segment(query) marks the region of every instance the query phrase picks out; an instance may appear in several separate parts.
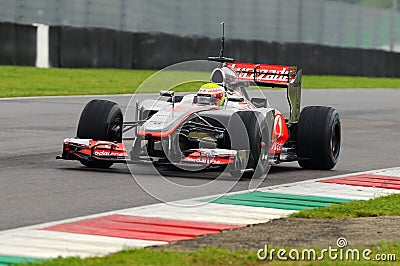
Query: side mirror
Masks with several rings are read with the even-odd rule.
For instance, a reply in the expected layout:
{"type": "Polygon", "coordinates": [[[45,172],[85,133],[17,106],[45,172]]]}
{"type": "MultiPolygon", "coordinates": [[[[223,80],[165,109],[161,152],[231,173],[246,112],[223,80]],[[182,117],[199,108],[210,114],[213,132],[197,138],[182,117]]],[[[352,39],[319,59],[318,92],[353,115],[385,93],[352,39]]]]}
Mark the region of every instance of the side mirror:
{"type": "Polygon", "coordinates": [[[267,99],[265,98],[251,98],[251,103],[257,108],[262,108],[267,107],[267,99]]]}
{"type": "Polygon", "coordinates": [[[174,95],[174,91],[160,91],[160,96],[173,97],[174,95]]]}
{"type": "Polygon", "coordinates": [[[165,96],[170,98],[172,103],[172,109],[174,109],[175,103],[175,98],[174,91],[160,91],[160,96],[165,96]]]}

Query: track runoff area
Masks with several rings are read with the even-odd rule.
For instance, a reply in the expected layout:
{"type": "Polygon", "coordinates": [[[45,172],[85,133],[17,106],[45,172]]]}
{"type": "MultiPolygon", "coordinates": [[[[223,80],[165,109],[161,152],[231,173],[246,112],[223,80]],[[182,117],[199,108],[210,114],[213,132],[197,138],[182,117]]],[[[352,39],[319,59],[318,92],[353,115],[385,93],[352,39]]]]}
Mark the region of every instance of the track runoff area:
{"type": "Polygon", "coordinates": [[[316,208],[355,200],[364,200],[400,192],[400,167],[396,168],[378,170],[304,181],[261,188],[254,191],[242,191],[220,195],[203,197],[167,203],[162,203],[120,210],[14,229],[0,232],[0,263],[5,264],[73,256],[86,257],[101,256],[128,248],[141,248],[151,246],[163,245],[172,242],[191,239],[201,235],[212,234],[217,234],[225,230],[235,229],[284,217],[299,210],[316,208]],[[194,206],[189,208],[181,206],[194,206]]]}

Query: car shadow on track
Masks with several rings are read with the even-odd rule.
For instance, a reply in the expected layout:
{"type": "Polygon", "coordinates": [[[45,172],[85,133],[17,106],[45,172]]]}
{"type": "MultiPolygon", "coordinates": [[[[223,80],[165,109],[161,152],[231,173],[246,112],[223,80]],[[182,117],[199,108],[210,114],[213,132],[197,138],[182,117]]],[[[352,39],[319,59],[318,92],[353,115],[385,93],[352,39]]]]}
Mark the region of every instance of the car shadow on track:
{"type": "MultiPolygon", "coordinates": [[[[227,172],[221,174],[221,171],[213,169],[207,169],[200,171],[190,171],[184,170],[174,166],[159,166],[155,167],[148,165],[140,165],[130,169],[134,170],[131,172],[127,166],[123,165],[123,166],[112,167],[108,169],[94,168],[89,168],[84,166],[70,167],[58,167],[59,170],[72,171],[84,172],[103,173],[118,174],[149,175],[161,175],[167,178],[191,178],[207,180],[213,180],[217,178],[220,180],[226,180],[228,181],[237,180],[237,178],[234,178],[227,172]]],[[[292,166],[272,166],[268,174],[268,175],[281,174],[293,172],[306,172],[308,171],[298,167],[292,166]]],[[[244,179],[240,181],[247,181],[244,179]]]]}
{"type": "Polygon", "coordinates": [[[58,170],[74,171],[87,172],[99,172],[103,173],[122,174],[130,174],[130,172],[128,168],[111,168],[107,169],[95,168],[90,168],[82,166],[81,167],[77,166],[79,167],[59,167],[58,170]]]}
{"type": "Polygon", "coordinates": [[[296,172],[300,171],[304,171],[306,170],[297,166],[292,166],[284,165],[286,166],[280,165],[275,165],[273,166],[272,166],[269,172],[269,174],[278,173],[291,172],[296,171],[296,172]]]}
{"type": "Polygon", "coordinates": [[[82,172],[91,173],[89,172],[98,173],[120,174],[145,175],[161,175],[166,178],[188,178],[192,179],[213,180],[217,178],[220,180],[236,180],[227,173],[221,175],[221,171],[212,170],[194,171],[188,171],[172,166],[153,167],[149,165],[144,167],[143,165],[137,166],[135,165],[131,172],[129,168],[125,166],[121,167],[112,167],[108,169],[94,168],[89,168],[84,166],[70,167],[58,167],[59,170],[71,171],[82,172]]]}

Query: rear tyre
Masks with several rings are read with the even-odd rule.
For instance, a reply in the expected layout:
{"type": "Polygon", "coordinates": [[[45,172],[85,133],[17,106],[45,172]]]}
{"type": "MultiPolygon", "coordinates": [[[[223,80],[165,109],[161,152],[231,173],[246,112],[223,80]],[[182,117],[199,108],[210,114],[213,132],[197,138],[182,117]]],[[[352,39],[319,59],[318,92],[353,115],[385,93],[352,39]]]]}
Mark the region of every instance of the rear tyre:
{"type": "MultiPolygon", "coordinates": [[[[269,135],[268,128],[265,122],[259,119],[256,113],[252,111],[246,112],[240,112],[238,113],[246,129],[249,146],[250,153],[247,164],[246,169],[254,168],[254,171],[248,172],[241,174],[240,171],[235,170],[229,172],[234,178],[251,179],[252,177],[257,178],[262,176],[268,172],[269,168],[269,135]]],[[[235,142],[231,144],[235,147],[235,142]]]]}
{"type": "Polygon", "coordinates": [[[297,156],[301,158],[298,162],[301,167],[306,169],[329,170],[333,168],[337,163],[340,151],[341,139],[341,125],[339,113],[332,107],[318,106],[310,106],[304,108],[301,112],[298,124],[296,140],[296,148],[297,156]]]}
{"type": "MultiPolygon", "coordinates": [[[[92,100],[85,106],[81,114],[80,119],[78,124],[77,135],[78,138],[118,142],[122,142],[123,115],[121,110],[115,102],[104,100],[92,100]]],[[[82,164],[88,167],[95,168],[108,168],[114,163],[99,161],[81,161],[82,164]]]]}

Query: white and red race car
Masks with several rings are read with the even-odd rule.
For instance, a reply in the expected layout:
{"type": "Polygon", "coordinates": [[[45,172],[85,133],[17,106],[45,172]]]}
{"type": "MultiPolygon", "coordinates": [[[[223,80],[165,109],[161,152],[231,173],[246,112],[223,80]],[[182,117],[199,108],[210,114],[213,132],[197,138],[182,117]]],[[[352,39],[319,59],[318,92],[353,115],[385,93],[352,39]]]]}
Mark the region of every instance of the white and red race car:
{"type": "Polygon", "coordinates": [[[88,167],[107,168],[114,163],[137,163],[147,161],[157,164],[171,164],[186,169],[193,167],[200,169],[213,168],[228,169],[233,176],[250,178],[264,176],[272,163],[277,163],[297,161],[301,167],[309,169],[332,169],[336,164],[340,153],[341,135],[341,125],[339,113],[333,107],[317,106],[310,106],[300,109],[302,71],[293,66],[242,63],[223,57],[222,51],[220,57],[210,58],[221,64],[211,72],[209,94],[205,93],[207,88],[200,90],[198,94],[175,95],[173,91],[160,91],[161,98],[156,100],[145,99],[136,109],[137,121],[125,122],[121,110],[116,103],[104,100],[92,100],[83,109],[79,122],[76,137],[64,139],[63,153],[58,159],[77,160],[88,167]],[[250,98],[246,88],[251,85],[286,88],[290,112],[289,117],[285,118],[277,109],[270,107],[265,98],[250,98]],[[127,139],[133,140],[132,149],[128,152],[123,142],[127,131],[133,132],[127,139]]]}
{"type": "Polygon", "coordinates": [[[230,171],[234,176],[242,175],[247,177],[263,175],[271,162],[276,163],[298,161],[301,167],[311,169],[332,169],[337,162],[340,150],[341,136],[340,116],[334,108],[321,106],[307,106],[300,111],[301,73],[296,67],[232,62],[223,62],[220,67],[212,71],[211,83],[224,88],[226,97],[222,105],[215,105],[212,97],[207,101],[199,103],[197,94],[177,95],[170,91],[161,91],[162,99],[143,101],[137,110],[139,121],[124,122],[122,112],[116,103],[103,100],[93,100],[86,105],[80,118],[76,137],[65,139],[61,159],[76,160],[89,167],[107,168],[116,163],[151,161],[155,163],[208,167],[229,166],[230,171]],[[287,119],[276,109],[269,107],[266,98],[249,98],[246,88],[251,82],[261,86],[286,88],[290,111],[290,115],[287,119]],[[123,133],[129,128],[133,133],[130,138],[135,140],[129,154],[123,142],[123,133]]]}

